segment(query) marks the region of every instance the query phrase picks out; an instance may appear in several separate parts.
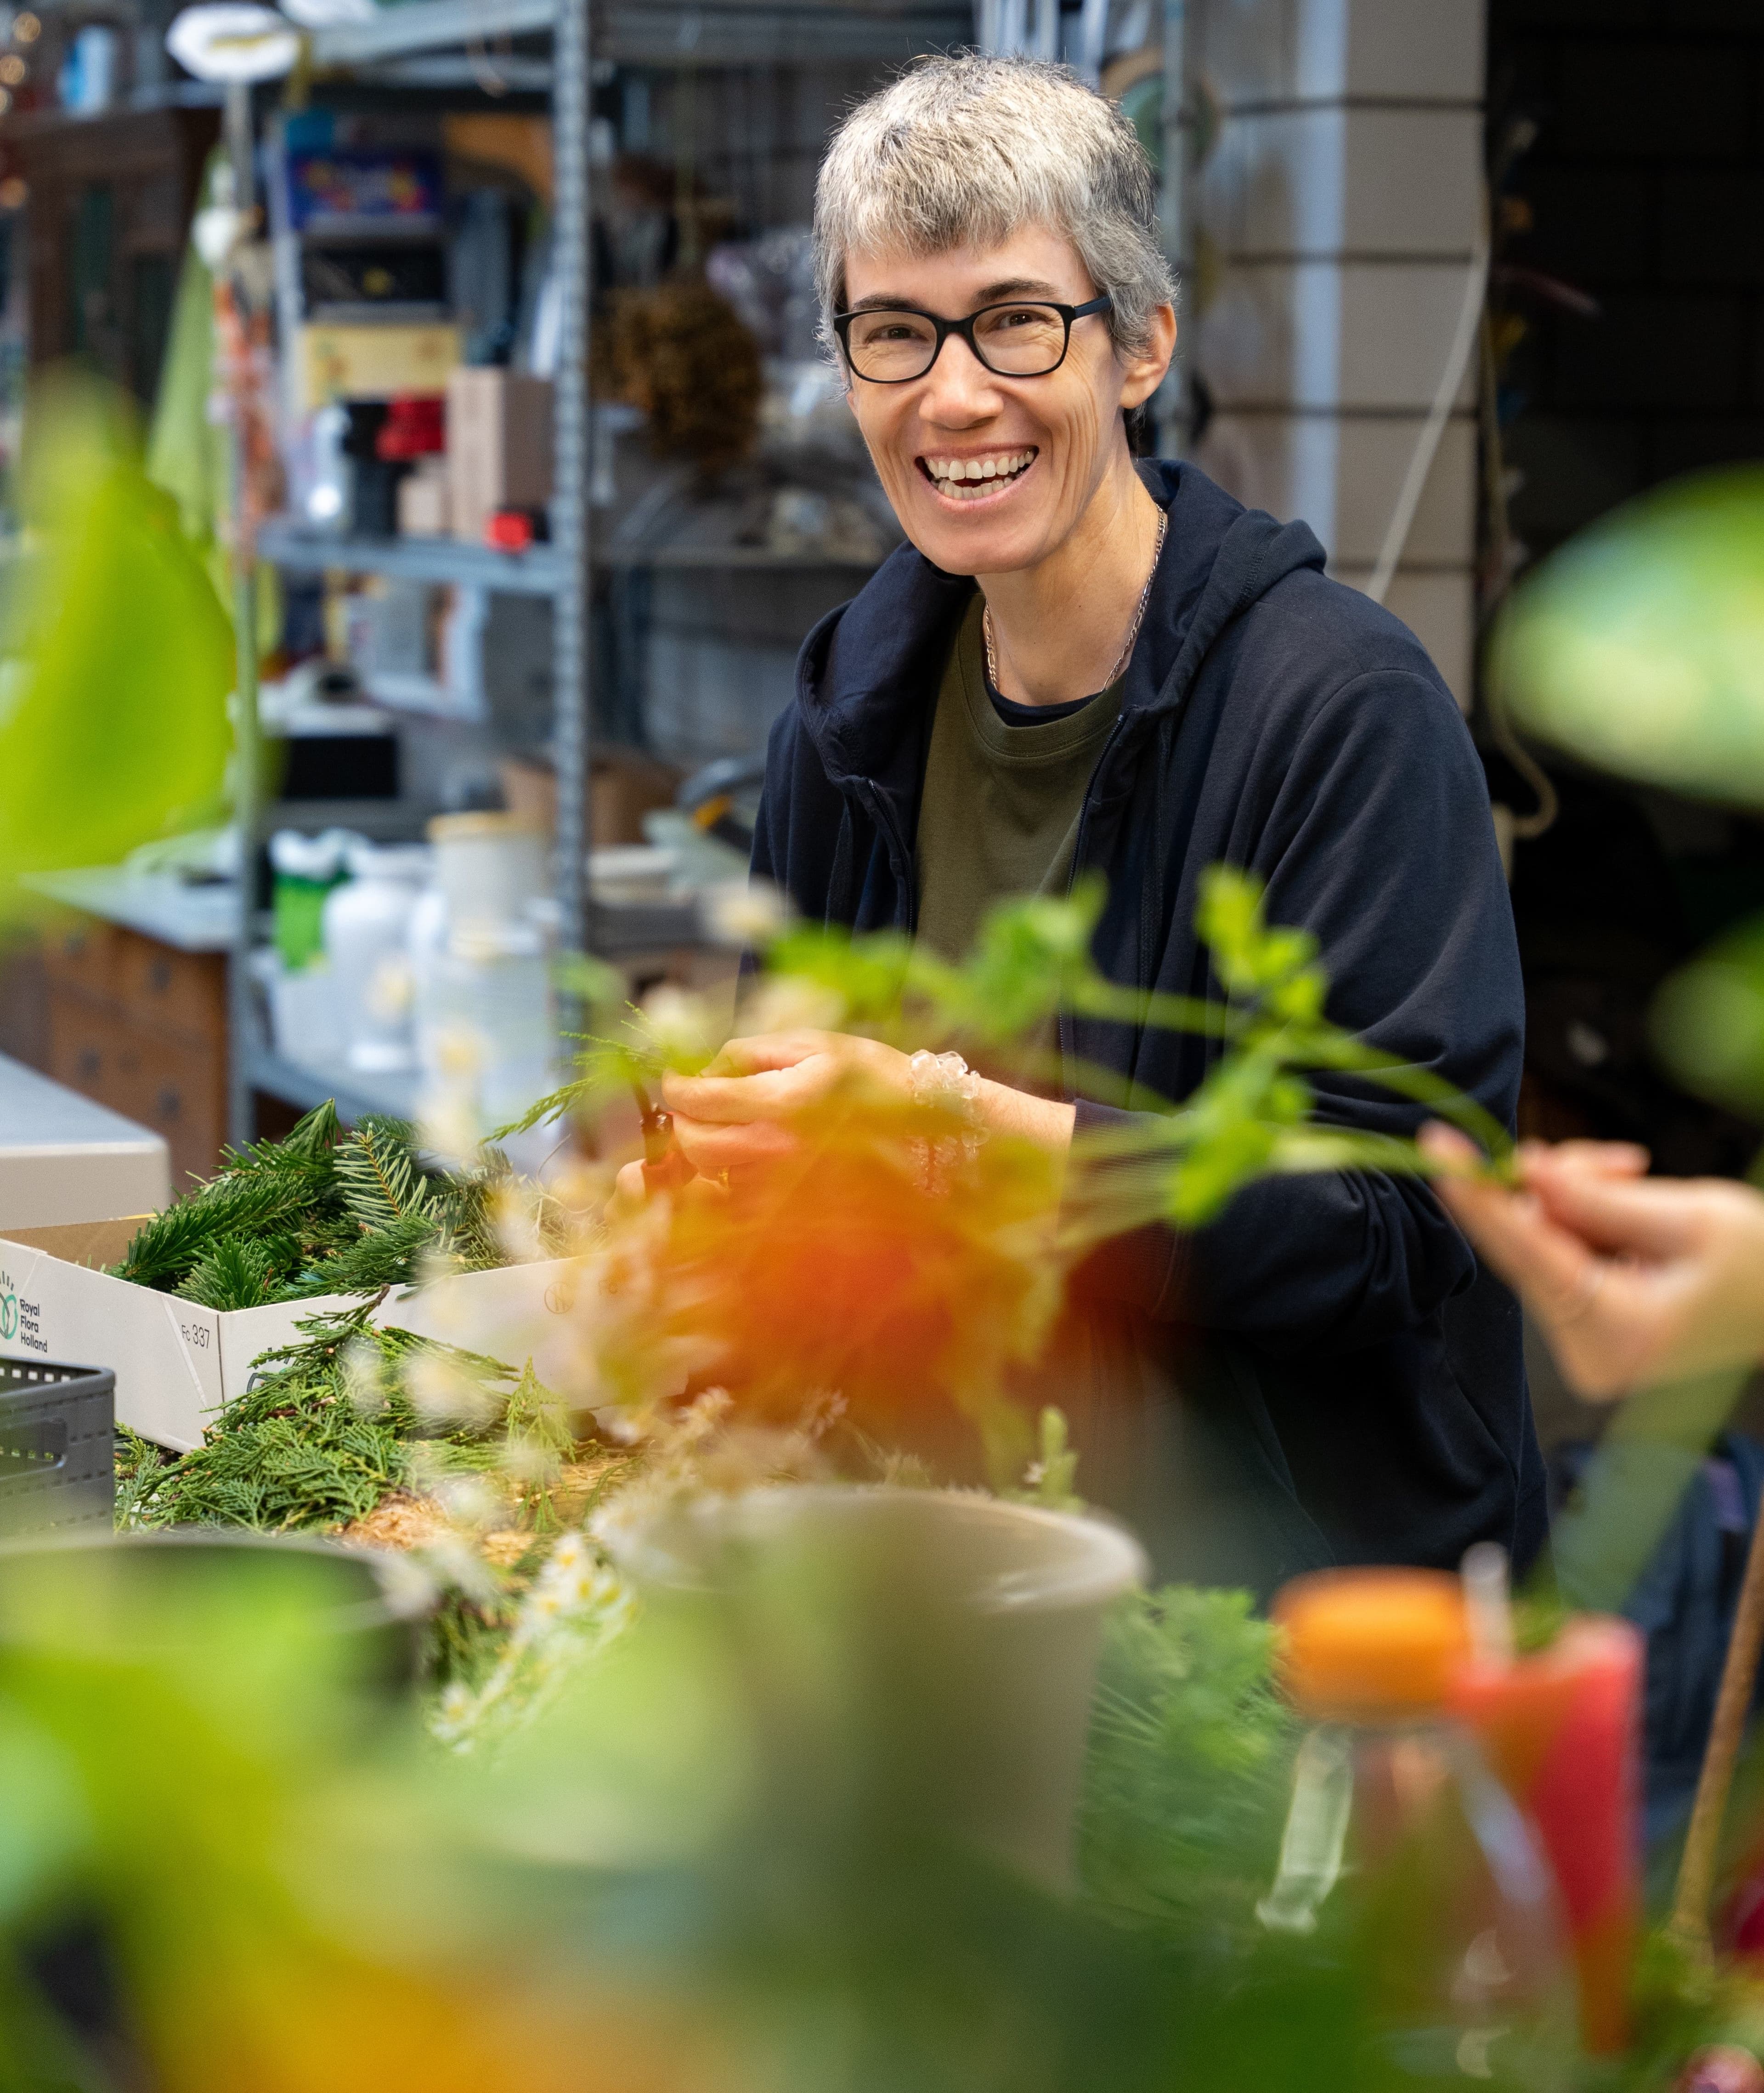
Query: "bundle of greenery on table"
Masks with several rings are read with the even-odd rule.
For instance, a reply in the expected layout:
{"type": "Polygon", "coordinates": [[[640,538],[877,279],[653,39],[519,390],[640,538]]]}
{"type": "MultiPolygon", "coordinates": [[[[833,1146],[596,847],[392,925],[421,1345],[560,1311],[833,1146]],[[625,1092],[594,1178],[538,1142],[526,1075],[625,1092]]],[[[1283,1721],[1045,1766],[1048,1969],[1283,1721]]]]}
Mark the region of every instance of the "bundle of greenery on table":
{"type": "Polygon", "coordinates": [[[475,1168],[449,1172],[425,1161],[408,1124],[371,1116],[346,1133],[329,1102],[304,1118],[285,1139],[227,1151],[220,1172],[139,1229],[114,1275],[223,1311],[352,1293],[369,1297],[341,1313],[315,1305],[296,1341],[262,1354],[250,1387],[214,1418],[198,1448],[174,1456],[124,1427],[118,1430],[116,1523],[120,1528],[227,1526],[265,1532],[328,1532],[419,1548],[447,1599],[440,1618],[440,1639],[462,1649],[505,1634],[530,1565],[575,1506],[584,1460],[593,1454],[576,1421],[526,1370],[372,1320],[388,1288],[447,1272],[485,1269],[507,1262],[496,1234],[500,1201],[513,1200],[543,1248],[562,1247],[562,1224],[551,1203],[517,1181],[502,1155],[486,1147],[475,1168]],[[397,1512],[398,1532],[370,1524],[397,1512]],[[495,1533],[494,1563],[481,1543],[495,1533]]]}
{"type": "Polygon", "coordinates": [[[504,1262],[494,1237],[494,1196],[512,1176],[505,1156],[491,1148],[469,1172],[447,1174],[424,1165],[411,1127],[399,1120],[371,1114],[346,1133],[329,1101],[303,1118],[286,1138],[227,1150],[219,1172],[142,1225],[113,1275],[223,1311],[325,1294],[374,1292],[436,1268],[479,1269],[504,1262]]]}
{"type": "Polygon", "coordinates": [[[313,1318],[298,1343],[266,1352],[251,1388],[227,1406],[195,1450],[172,1458],[124,1428],[119,1462],[118,1523],[128,1525],[222,1524],[281,1532],[339,1527],[370,1514],[394,1490],[433,1491],[451,1480],[519,1467],[542,1528],[547,1522],[540,1508],[577,1439],[570,1424],[530,1373],[396,1329],[374,1328],[367,1306],[313,1318]],[[445,1402],[419,1409],[425,1369],[446,1379],[445,1402]]]}

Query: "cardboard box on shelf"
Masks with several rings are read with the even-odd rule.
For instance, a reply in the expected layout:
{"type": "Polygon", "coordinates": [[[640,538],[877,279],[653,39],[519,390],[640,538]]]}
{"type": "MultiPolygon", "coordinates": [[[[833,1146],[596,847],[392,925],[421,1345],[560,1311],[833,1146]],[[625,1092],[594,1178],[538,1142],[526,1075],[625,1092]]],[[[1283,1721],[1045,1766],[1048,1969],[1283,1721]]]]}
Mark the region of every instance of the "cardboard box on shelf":
{"type": "Polygon", "coordinates": [[[451,528],[448,468],[444,453],[422,457],[401,481],[397,492],[397,521],[400,535],[415,536],[447,536],[451,528]]]}
{"type": "Polygon", "coordinates": [[[308,412],[338,400],[389,400],[397,395],[442,392],[460,359],[460,346],[457,328],[445,323],[305,323],[296,330],[295,358],[299,405],[308,412]]]}
{"type": "MultiPolygon", "coordinates": [[[[645,840],[642,820],[646,812],[672,806],[683,773],[639,750],[607,747],[595,752],[590,760],[590,821],[594,847],[642,843],[645,840]]],[[[555,774],[548,765],[530,758],[505,758],[498,766],[508,809],[551,834],[556,830],[556,786],[555,774]]]]}
{"type": "MultiPolygon", "coordinates": [[[[194,1449],[223,1407],[249,1387],[256,1360],[267,1350],[301,1341],[298,1324],[310,1316],[357,1305],[353,1297],[332,1295],[223,1313],[115,1278],[101,1268],[120,1259],[143,1216],[19,1232],[0,1242],[0,1325],[10,1330],[0,1350],[13,1358],[80,1361],[115,1373],[115,1419],[150,1440],[179,1453],[194,1449]]],[[[374,1311],[375,1324],[459,1345],[519,1367],[557,1329],[572,1303],[578,1267],[567,1259],[460,1275],[390,1293],[374,1311]]]]}
{"type": "Polygon", "coordinates": [[[455,537],[482,544],[489,516],[499,507],[539,508],[549,500],[552,490],[552,389],[550,381],[495,366],[461,366],[450,374],[447,387],[447,453],[452,527],[455,537]]]}

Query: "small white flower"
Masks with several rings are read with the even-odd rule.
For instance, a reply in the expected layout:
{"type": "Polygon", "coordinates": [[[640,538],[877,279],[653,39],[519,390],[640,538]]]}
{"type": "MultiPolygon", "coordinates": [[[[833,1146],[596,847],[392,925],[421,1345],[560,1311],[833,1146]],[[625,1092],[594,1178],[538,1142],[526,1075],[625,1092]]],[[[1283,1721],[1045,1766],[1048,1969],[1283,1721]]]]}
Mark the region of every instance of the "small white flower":
{"type": "Polygon", "coordinates": [[[443,1085],[421,1097],[417,1111],[422,1146],[455,1168],[469,1168],[476,1159],[485,1131],[470,1093],[452,1085],[443,1085]]]}
{"type": "Polygon", "coordinates": [[[738,947],[763,948],[789,926],[793,912],[788,897],[776,886],[764,880],[722,882],[703,890],[700,905],[712,935],[720,942],[738,947]]]}
{"type": "Polygon", "coordinates": [[[495,1522],[501,1509],[493,1493],[476,1476],[453,1479],[443,1484],[436,1494],[446,1514],[456,1524],[471,1528],[488,1529],[495,1522]]]}
{"type": "Polygon", "coordinates": [[[742,1033],[754,1034],[803,1029],[832,1030],[839,1029],[847,1016],[847,1000],[831,987],[795,976],[779,975],[760,979],[743,1000],[739,1017],[742,1033]]]}
{"type": "Polygon", "coordinates": [[[499,1406],[496,1396],[439,1353],[426,1350],[416,1354],[404,1364],[404,1384],[413,1407],[426,1424],[436,1428],[486,1424],[494,1418],[499,1406]]]}
{"type": "Polygon", "coordinates": [[[650,1042],[665,1062],[690,1064],[708,1058],[716,1045],[716,1028],[706,998],[665,982],[651,990],[642,1005],[640,1022],[650,1042]]]}
{"type": "Polygon", "coordinates": [[[435,1042],[436,1065],[443,1077],[463,1085],[470,1085],[482,1072],[486,1058],[484,1037],[476,1026],[456,1021],[438,1029],[435,1042]]]}
{"type": "Polygon", "coordinates": [[[344,1352],[341,1363],[344,1387],[352,1406],[363,1417],[373,1417],[384,1409],[387,1398],[383,1363],[381,1354],[370,1339],[362,1337],[352,1340],[344,1352]]]}

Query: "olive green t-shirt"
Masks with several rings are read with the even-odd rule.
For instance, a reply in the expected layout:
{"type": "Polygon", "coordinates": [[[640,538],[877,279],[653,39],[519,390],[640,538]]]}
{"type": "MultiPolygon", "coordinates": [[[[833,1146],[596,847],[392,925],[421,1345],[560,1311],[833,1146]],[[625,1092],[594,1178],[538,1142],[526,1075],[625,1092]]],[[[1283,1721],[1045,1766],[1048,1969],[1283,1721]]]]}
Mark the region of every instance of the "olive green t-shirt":
{"type": "Polygon", "coordinates": [[[1083,801],[1095,764],[1119,713],[1122,687],[1118,682],[1075,710],[1033,726],[1010,724],[1001,717],[987,690],[982,624],[984,600],[977,592],[959,630],[939,687],[915,841],[919,938],[946,959],[964,957],[983,916],[997,900],[1027,893],[1063,893],[1070,880],[1083,801]]]}

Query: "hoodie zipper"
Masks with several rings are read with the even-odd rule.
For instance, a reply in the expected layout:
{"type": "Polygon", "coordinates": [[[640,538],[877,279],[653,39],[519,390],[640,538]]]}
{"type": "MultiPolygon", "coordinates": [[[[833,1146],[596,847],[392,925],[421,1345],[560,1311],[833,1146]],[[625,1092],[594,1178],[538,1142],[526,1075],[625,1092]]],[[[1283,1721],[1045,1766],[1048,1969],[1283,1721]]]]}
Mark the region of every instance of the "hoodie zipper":
{"type": "MultiPolygon", "coordinates": [[[[1096,784],[1110,760],[1132,715],[1123,713],[1118,715],[1096,759],[1081,806],[1071,864],[1068,873],[1066,898],[1070,899],[1083,866],[1096,784]]],[[[1067,1066],[1075,1055],[1074,1022],[1070,1012],[1061,1008],[1056,1015],[1056,1039],[1061,1060],[1061,1081],[1062,1090],[1070,1096],[1072,1088],[1067,1079],[1067,1066]]]]}
{"type": "Polygon", "coordinates": [[[862,778],[854,781],[867,812],[882,834],[889,851],[892,871],[906,898],[906,928],[910,933],[917,930],[917,904],[915,866],[913,852],[906,844],[891,806],[873,779],[862,778]]]}

